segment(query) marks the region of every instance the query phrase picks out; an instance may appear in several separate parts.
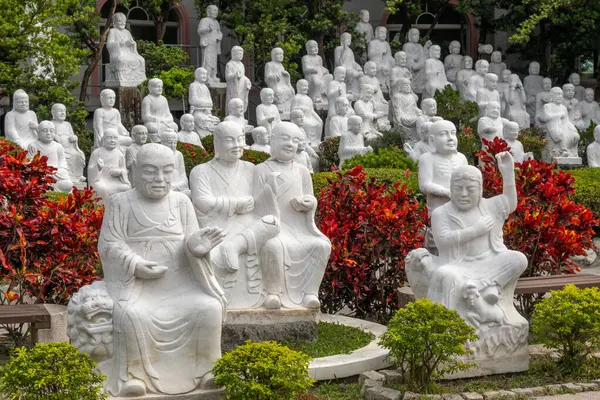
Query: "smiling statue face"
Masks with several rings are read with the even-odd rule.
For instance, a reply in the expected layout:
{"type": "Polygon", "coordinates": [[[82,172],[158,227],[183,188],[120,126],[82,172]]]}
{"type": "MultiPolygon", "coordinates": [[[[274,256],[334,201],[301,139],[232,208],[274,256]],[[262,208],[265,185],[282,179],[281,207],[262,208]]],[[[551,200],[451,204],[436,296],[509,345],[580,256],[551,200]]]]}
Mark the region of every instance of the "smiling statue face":
{"type": "Polygon", "coordinates": [[[432,47],[431,45],[430,51],[429,53],[431,58],[436,59],[436,60],[440,58],[441,54],[441,50],[439,46],[435,45],[433,45],[432,47]]]}
{"type": "Polygon", "coordinates": [[[479,75],[484,75],[488,73],[489,69],[489,63],[485,60],[480,60],[482,61],[477,64],[476,65],[476,71],[477,71],[479,75]]]}
{"type": "Polygon", "coordinates": [[[309,86],[307,81],[303,79],[297,82],[297,93],[306,95],[308,92],[309,86]]]}
{"type": "Polygon", "coordinates": [[[108,129],[104,131],[103,141],[103,145],[105,149],[111,150],[115,149],[117,147],[119,136],[118,132],[114,129],[108,129]]]}
{"type": "Polygon", "coordinates": [[[245,145],[245,137],[243,129],[241,125],[232,121],[224,121],[217,126],[214,137],[214,146],[216,158],[227,162],[233,162],[239,160],[243,154],[243,148],[245,145]]]}
{"type": "Polygon", "coordinates": [[[124,14],[118,13],[114,15],[114,26],[119,29],[124,29],[126,26],[126,18],[124,14]]]}
{"type": "Polygon", "coordinates": [[[384,27],[379,27],[377,28],[376,29],[375,34],[377,38],[377,39],[385,41],[387,38],[387,29],[384,27]]]}
{"type": "Polygon", "coordinates": [[[171,190],[171,184],[175,167],[174,153],[168,147],[155,143],[143,145],[139,150],[136,158],[134,178],[135,182],[135,188],[145,197],[152,199],[160,199],[166,196],[171,190]]]}
{"type": "Polygon", "coordinates": [[[185,115],[180,119],[183,130],[189,132],[193,130],[194,128],[194,120],[193,116],[189,115],[185,115]]]}
{"type": "Polygon", "coordinates": [[[594,90],[590,88],[587,88],[585,91],[585,101],[590,102],[594,101],[594,90]]]}
{"type": "Polygon", "coordinates": [[[280,63],[282,63],[284,58],[284,53],[282,49],[278,48],[277,48],[273,50],[272,55],[272,61],[280,63]]]}
{"type": "Polygon", "coordinates": [[[317,55],[318,53],[318,45],[316,41],[311,41],[308,41],[306,45],[307,53],[309,55],[317,55]]]}
{"type": "Polygon", "coordinates": [[[274,100],[274,92],[272,89],[266,88],[261,90],[260,96],[261,98],[261,102],[266,105],[270,105],[273,104],[274,100]]]}
{"type": "Polygon", "coordinates": [[[490,118],[495,119],[499,117],[500,115],[500,105],[496,102],[491,102],[487,105],[486,110],[486,116],[490,118]]]}
{"type": "Polygon", "coordinates": [[[464,69],[472,69],[473,67],[473,61],[471,57],[465,56],[463,59],[464,69]]]}
{"type": "Polygon", "coordinates": [[[64,105],[60,104],[54,104],[52,108],[52,112],[53,120],[60,121],[60,122],[65,121],[66,117],[66,108],[64,105]]]}
{"type": "Polygon", "coordinates": [[[131,134],[135,143],[141,146],[147,142],[148,134],[147,128],[145,126],[141,125],[136,125],[132,130],[131,134]]]}
{"type": "Polygon", "coordinates": [[[282,122],[276,126],[274,130],[274,136],[271,142],[271,154],[274,159],[279,161],[286,162],[293,160],[297,151],[300,142],[303,135],[299,127],[292,123],[288,122],[282,122]]]}
{"type": "Polygon", "coordinates": [[[576,86],[580,84],[580,78],[579,74],[573,73],[569,78],[570,83],[571,83],[576,86]]]}
{"type": "Polygon", "coordinates": [[[403,67],[406,67],[407,60],[407,56],[405,52],[397,52],[395,56],[396,65],[403,67]]]}
{"type": "Polygon", "coordinates": [[[365,71],[364,71],[366,75],[373,77],[377,74],[377,65],[373,62],[366,62],[364,68],[365,71]]]}
{"type": "Polygon", "coordinates": [[[567,99],[571,99],[573,98],[575,93],[574,86],[571,84],[567,84],[563,86],[563,96],[567,99]]]}
{"type": "Polygon", "coordinates": [[[343,82],[345,80],[346,72],[345,68],[343,67],[336,67],[334,71],[334,79],[339,82],[343,82]]]}
{"type": "Polygon", "coordinates": [[[153,82],[151,83],[153,84],[149,85],[149,90],[151,94],[157,96],[162,94],[163,89],[163,85],[162,81],[158,80],[153,82]]]}

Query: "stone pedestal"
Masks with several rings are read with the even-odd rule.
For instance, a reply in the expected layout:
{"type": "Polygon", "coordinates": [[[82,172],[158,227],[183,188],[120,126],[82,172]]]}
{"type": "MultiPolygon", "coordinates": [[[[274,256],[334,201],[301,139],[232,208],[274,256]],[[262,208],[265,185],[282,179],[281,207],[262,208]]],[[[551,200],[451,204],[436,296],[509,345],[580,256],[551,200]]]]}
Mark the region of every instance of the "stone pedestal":
{"type": "Polygon", "coordinates": [[[112,87],[116,94],[116,102],[115,106],[119,109],[121,116],[122,123],[129,132],[134,125],[142,123],[141,105],[142,99],[142,94],[138,87],[124,87],[112,87]]]}
{"type": "Polygon", "coordinates": [[[206,82],[209,88],[213,99],[213,103],[217,106],[218,110],[216,116],[223,120],[227,113],[226,95],[227,89],[227,83],[223,82],[214,83],[216,82],[206,82]]]}
{"type": "Polygon", "coordinates": [[[574,169],[578,168],[582,166],[582,161],[581,157],[553,157],[552,162],[557,164],[561,169],[574,169]]]}
{"type": "Polygon", "coordinates": [[[502,357],[498,357],[481,359],[466,359],[465,362],[476,362],[476,367],[467,370],[445,375],[442,379],[458,379],[476,377],[497,374],[511,373],[527,371],[529,367],[530,353],[526,342],[520,349],[510,354],[502,357]]]}
{"type": "Polygon", "coordinates": [[[257,309],[247,309],[245,310],[228,310],[226,320],[223,325],[222,336],[222,351],[228,351],[242,344],[249,339],[256,342],[272,340],[277,341],[294,341],[298,340],[307,341],[316,340],[318,332],[318,318],[320,311],[311,309],[281,309],[277,310],[257,309]]]}
{"type": "Polygon", "coordinates": [[[45,304],[44,306],[51,316],[51,329],[38,329],[37,334],[39,343],[60,342],[69,342],[69,338],[67,334],[67,307],[62,305],[52,304],[45,304]]]}
{"type": "Polygon", "coordinates": [[[223,398],[225,391],[221,388],[216,389],[206,390],[199,390],[184,394],[176,395],[148,394],[143,396],[131,397],[117,397],[109,396],[109,400],[219,400],[223,398]]]}

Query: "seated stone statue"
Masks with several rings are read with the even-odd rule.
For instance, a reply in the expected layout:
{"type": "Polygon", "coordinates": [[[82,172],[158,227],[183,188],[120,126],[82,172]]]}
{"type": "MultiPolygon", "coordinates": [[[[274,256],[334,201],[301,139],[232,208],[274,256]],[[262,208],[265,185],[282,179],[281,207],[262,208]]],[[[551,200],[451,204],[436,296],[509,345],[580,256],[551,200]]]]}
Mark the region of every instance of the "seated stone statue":
{"type": "Polygon", "coordinates": [[[471,77],[476,73],[473,69],[473,60],[469,55],[464,55],[462,63],[462,69],[458,71],[455,84],[457,89],[461,95],[462,99],[466,100],[469,98],[468,87],[468,82],[471,77]]]}
{"type": "Polygon", "coordinates": [[[297,81],[297,92],[292,101],[290,111],[294,109],[299,109],[303,111],[304,117],[304,129],[307,135],[309,144],[314,147],[320,145],[323,132],[323,121],[315,110],[312,99],[308,95],[308,88],[309,86],[307,81],[303,79],[297,81]]]}
{"type": "Polygon", "coordinates": [[[394,96],[392,103],[392,121],[396,127],[401,127],[401,135],[404,142],[413,145],[419,141],[416,124],[418,118],[422,115],[422,111],[417,106],[418,96],[412,92],[410,79],[402,78],[398,81],[397,87],[399,91],[394,96]]]}
{"type": "Polygon", "coordinates": [[[172,173],[172,190],[180,192],[191,198],[191,193],[186,172],[183,154],[177,150],[178,133],[173,130],[167,129],[161,133],[161,144],[169,148],[174,153],[175,167],[172,173]]]}
{"type": "Polygon", "coordinates": [[[352,39],[352,34],[345,32],[340,35],[340,46],[335,48],[334,53],[335,66],[340,67],[341,66],[345,68],[345,80],[349,98],[356,101],[360,96],[360,89],[359,78],[363,75],[363,71],[359,64],[355,60],[354,52],[351,47],[352,39]]]}
{"type": "Polygon", "coordinates": [[[299,143],[299,148],[301,148],[301,152],[307,153],[308,157],[303,154],[302,156],[303,160],[303,166],[306,161],[308,161],[311,163],[311,167],[306,166],[312,174],[316,169],[318,172],[319,162],[319,156],[315,150],[318,149],[320,142],[317,144],[312,143],[309,138],[304,129],[304,121],[305,123],[304,113],[301,109],[295,108],[297,109],[292,109],[290,116],[290,121],[294,124],[299,127],[302,133],[302,137],[299,143]]]}
{"type": "Polygon", "coordinates": [[[490,102],[494,102],[501,103],[500,94],[496,89],[497,87],[498,78],[494,73],[489,73],[484,76],[484,87],[477,90],[476,97],[476,101],[479,107],[480,113],[480,117],[485,115],[487,106],[490,102]]]}
{"type": "Polygon", "coordinates": [[[136,87],[146,80],[145,65],[145,61],[143,57],[138,54],[136,43],[131,34],[126,28],[126,18],[125,14],[119,12],[114,14],[113,19],[114,27],[109,30],[106,40],[106,46],[109,52],[110,62],[106,67],[106,85],[111,86],[136,87]]]}
{"type": "Polygon", "coordinates": [[[319,50],[317,42],[313,40],[310,40],[306,42],[305,46],[307,54],[302,57],[302,68],[305,78],[309,85],[309,89],[308,94],[316,105],[327,105],[328,100],[327,93],[327,88],[329,81],[331,81],[333,77],[323,65],[323,61],[321,57],[318,53],[319,50]]]}
{"type": "Polygon", "coordinates": [[[463,57],[460,53],[461,45],[459,41],[454,40],[449,43],[449,53],[444,59],[444,65],[447,78],[449,82],[454,83],[456,82],[458,72],[463,66],[463,57]]]}
{"type": "Polygon", "coordinates": [[[423,98],[433,98],[437,90],[442,91],[448,85],[453,85],[447,80],[444,65],[440,60],[441,54],[441,48],[437,45],[432,45],[429,50],[429,58],[425,59],[424,74],[425,83],[424,85],[423,98]]]}
{"type": "Polygon", "coordinates": [[[368,142],[373,142],[384,135],[379,130],[386,126],[379,124],[379,120],[387,120],[386,115],[383,111],[377,111],[373,98],[374,88],[370,85],[366,85],[366,84],[361,87],[361,97],[354,105],[356,115],[360,116],[362,119],[364,124],[363,128],[365,131],[365,137],[368,142]]]}
{"type": "MultiPolygon", "coordinates": [[[[350,98],[347,96],[345,79],[346,73],[346,69],[342,66],[337,66],[334,71],[334,79],[330,81],[327,88],[328,98],[328,112],[325,124],[325,137],[331,137],[330,126],[331,119],[337,114],[336,106],[338,98],[346,98],[350,103],[350,98]]],[[[353,109],[349,107],[348,113],[354,113],[353,109]]]]}
{"type": "Polygon", "coordinates": [[[527,347],[528,323],[515,309],[513,301],[514,292],[517,280],[528,264],[526,257],[520,252],[508,250],[503,242],[502,226],[504,222],[517,206],[517,196],[514,174],[514,161],[509,152],[503,152],[496,156],[503,181],[503,193],[488,199],[482,198],[482,173],[474,166],[462,166],[453,171],[450,179],[450,201],[434,210],[431,215],[433,236],[439,252],[439,257],[434,256],[424,249],[410,251],[406,261],[407,276],[417,298],[425,297],[456,311],[467,323],[476,328],[479,338],[473,345],[478,367],[483,359],[493,362],[497,358],[516,357],[510,362],[506,362],[499,368],[507,368],[504,372],[526,369],[529,357],[527,347]]]}
{"type": "Polygon", "coordinates": [[[567,109],[563,103],[563,93],[560,87],[555,87],[550,90],[553,96],[552,101],[544,106],[543,113],[540,117],[540,121],[544,124],[544,129],[546,133],[546,138],[547,144],[544,153],[544,159],[550,163],[555,157],[578,157],[578,144],[580,137],[576,128],[569,119],[567,109]]]}
{"type": "Polygon", "coordinates": [[[268,264],[261,265],[259,259],[263,246],[267,240],[276,236],[280,230],[278,220],[271,215],[274,206],[273,193],[267,184],[253,190],[253,175],[256,167],[251,163],[240,160],[245,144],[245,135],[240,125],[230,121],[224,121],[216,127],[214,139],[215,157],[210,161],[194,167],[190,175],[190,182],[193,203],[200,226],[215,224],[225,232],[225,241],[211,251],[211,258],[215,271],[215,276],[225,291],[229,307],[233,309],[244,309],[260,307],[280,308],[279,295],[283,289],[281,283],[283,271],[277,268],[272,270],[268,264]],[[254,212],[259,203],[272,211],[262,216],[254,212]]]}
{"type": "Polygon", "coordinates": [[[600,107],[599,103],[595,101],[595,96],[594,89],[590,88],[586,88],[584,94],[584,99],[579,105],[582,116],[584,129],[588,128],[592,121],[597,125],[600,123],[600,107]]]}
{"type": "Polygon", "coordinates": [[[570,84],[574,85],[574,96],[579,102],[583,101],[584,97],[584,87],[580,85],[581,79],[580,74],[574,72],[570,74],[568,79],[570,84]]]}
{"type": "Polygon", "coordinates": [[[228,106],[228,114],[224,120],[227,121],[232,121],[237,123],[241,125],[245,133],[251,132],[253,128],[253,125],[248,125],[248,121],[244,117],[244,108],[243,101],[238,98],[234,98],[229,101],[228,106]]]}
{"type": "Polygon", "coordinates": [[[270,137],[268,133],[266,128],[260,126],[252,129],[252,137],[254,142],[249,148],[250,150],[263,152],[269,154],[270,154],[270,137]]]}
{"type": "Polygon", "coordinates": [[[390,90],[388,84],[390,72],[395,62],[391,50],[390,45],[387,41],[387,29],[383,26],[378,26],[375,30],[375,38],[368,43],[368,59],[376,64],[377,78],[379,82],[381,91],[387,94],[390,90]]]}
{"type": "Polygon", "coordinates": [[[372,152],[373,150],[371,146],[365,146],[364,141],[364,135],[362,125],[362,118],[355,115],[348,118],[348,130],[341,135],[338,155],[340,160],[339,164],[339,168],[342,168],[344,161],[358,154],[366,154],[372,152]]]}
{"type": "Polygon", "coordinates": [[[400,91],[399,87],[399,83],[401,78],[406,78],[410,81],[412,78],[412,73],[407,66],[407,54],[403,51],[397,51],[394,56],[395,65],[392,67],[389,78],[390,95],[390,99],[393,103],[393,96],[400,91]]]}
{"type": "Polygon", "coordinates": [[[216,125],[220,122],[219,118],[212,115],[213,101],[207,84],[208,80],[208,71],[201,67],[195,70],[195,80],[189,85],[189,93],[190,113],[194,115],[196,130],[199,133],[200,137],[205,137],[212,134],[216,125]]]}
{"type": "Polygon", "coordinates": [[[52,105],[51,111],[53,119],[52,120],[56,130],[54,140],[63,146],[64,151],[70,178],[72,182],[85,182],[86,178],[83,174],[86,159],[85,155],[78,145],[78,137],[76,136],[70,123],[66,121],[66,107],[62,104],[56,103],[52,105]]]}
{"type": "Polygon", "coordinates": [[[319,308],[318,292],[331,251],[331,244],[328,238],[319,231],[315,224],[314,218],[317,205],[317,201],[313,193],[312,181],[309,171],[304,167],[293,161],[302,133],[296,125],[288,122],[283,122],[275,127],[271,147],[272,157],[255,168],[253,189],[256,195],[269,186],[274,195],[275,206],[262,202],[258,202],[257,215],[273,214],[280,220],[281,230],[279,234],[265,243],[260,254],[260,264],[262,269],[272,272],[279,271],[277,283],[281,286],[277,293],[282,293],[278,298],[272,297],[265,300],[275,307],[279,300],[284,308],[319,308]]]}
{"type": "Polygon", "coordinates": [[[594,129],[594,142],[588,145],[586,152],[587,154],[588,167],[600,167],[600,126],[596,126],[594,129]]]}
{"type": "Polygon", "coordinates": [[[25,91],[18,89],[13,93],[13,109],[7,113],[5,119],[4,132],[6,139],[15,143],[26,150],[30,144],[36,140],[36,131],[38,128],[38,120],[36,114],[29,109],[29,97],[25,91]]]}
{"type": "MultiPolygon", "coordinates": [[[[507,119],[500,117],[500,103],[493,101],[487,104],[484,116],[480,118],[478,122],[477,133],[481,139],[485,138],[486,140],[491,141],[496,137],[502,138],[503,136],[504,125],[509,122],[507,119]]],[[[483,148],[483,141],[482,141],[481,144],[483,148]]]]}
{"type": "Polygon", "coordinates": [[[64,149],[62,145],[54,141],[55,135],[55,125],[50,121],[41,121],[38,127],[38,139],[28,145],[28,151],[32,157],[37,153],[48,158],[47,165],[57,169],[53,176],[56,181],[53,185],[54,189],[61,192],[70,192],[73,186],[73,182],[71,181],[64,149]]]}
{"type": "Polygon", "coordinates": [[[261,103],[256,108],[256,120],[258,125],[265,127],[271,136],[275,126],[281,122],[281,118],[277,107],[274,103],[275,96],[273,90],[269,88],[263,88],[260,93],[261,103]]]}
{"type": "Polygon", "coordinates": [[[484,77],[488,72],[489,68],[489,64],[486,60],[480,59],[475,63],[476,73],[467,79],[463,100],[476,101],[476,99],[478,90],[485,87],[484,77]]]}
{"type": "Polygon", "coordinates": [[[348,114],[350,107],[349,100],[345,97],[338,97],[335,102],[336,110],[336,115],[330,118],[329,125],[329,130],[325,134],[325,138],[338,137],[342,135],[342,133],[347,131],[348,114]]]}
{"type": "Polygon", "coordinates": [[[380,86],[380,82],[378,76],[378,67],[376,63],[372,61],[367,61],[364,66],[364,75],[358,80],[361,86],[366,84],[372,86],[374,90],[373,100],[375,104],[377,110],[386,113],[386,119],[389,112],[389,108],[388,101],[384,99],[383,93],[380,86]]]}
{"type": "Polygon", "coordinates": [[[180,121],[181,129],[178,133],[178,141],[180,142],[192,144],[203,148],[200,137],[198,133],[194,131],[195,127],[195,120],[193,114],[186,113],[181,116],[180,121]]]}
{"type": "Polygon", "coordinates": [[[265,64],[264,73],[265,82],[267,83],[268,87],[272,89],[274,93],[274,104],[276,105],[283,120],[288,120],[291,109],[291,105],[295,92],[290,79],[290,75],[285,69],[283,65],[284,55],[283,49],[277,47],[271,50],[271,61],[265,64]]]}
{"type": "Polygon", "coordinates": [[[495,75],[500,76],[503,70],[507,69],[507,65],[502,60],[502,53],[499,51],[495,51],[491,53],[490,59],[489,72],[492,73],[497,74],[495,75]]]}
{"type": "MultiPolygon", "coordinates": [[[[225,312],[225,301],[222,290],[215,280],[208,256],[211,249],[222,241],[223,235],[219,228],[211,227],[199,229],[192,204],[187,196],[171,190],[174,162],[173,152],[165,146],[153,143],[142,146],[137,155],[134,176],[136,180],[135,189],[114,195],[104,217],[98,245],[108,295],[114,305],[111,322],[115,349],[99,367],[106,376],[105,389],[111,396],[128,397],[143,396],[148,393],[175,395],[215,387],[212,374],[213,363],[221,357],[221,330],[225,312]]],[[[97,296],[99,302],[106,303],[105,296],[97,296]]],[[[98,312],[110,312],[105,305],[98,312]]],[[[112,136],[108,130],[105,140],[112,136]]],[[[105,343],[99,342],[96,347],[101,347],[105,343]]]]}
{"type": "Polygon", "coordinates": [[[167,99],[162,95],[163,87],[163,81],[157,78],[151,78],[148,83],[149,94],[143,98],[141,106],[142,118],[143,123],[148,130],[148,134],[150,141],[154,143],[159,142],[162,130],[170,128],[177,131],[177,126],[174,122],[167,99]]]}
{"type": "Polygon", "coordinates": [[[135,161],[139,150],[147,141],[148,137],[148,133],[147,128],[143,125],[135,125],[132,129],[131,133],[133,138],[133,144],[127,148],[125,154],[125,162],[128,173],[128,177],[129,183],[133,185],[135,181],[133,178],[134,168],[135,161]]]}
{"type": "Polygon", "coordinates": [[[101,108],[95,109],[93,119],[94,143],[93,149],[101,147],[104,133],[106,129],[113,129],[117,131],[119,135],[119,146],[121,146],[121,150],[124,152],[127,146],[131,145],[132,141],[128,131],[123,125],[121,121],[121,114],[114,106],[116,98],[115,92],[111,89],[103,89],[100,94],[101,108]]]}
{"type": "Polygon", "coordinates": [[[530,152],[525,153],[522,143],[517,139],[519,134],[519,124],[512,121],[508,121],[504,126],[503,135],[504,139],[507,143],[510,148],[510,152],[516,162],[522,162],[529,159],[533,159],[533,154],[530,152]]]}
{"type": "Polygon", "coordinates": [[[110,197],[115,193],[127,191],[131,188],[127,175],[125,156],[118,147],[119,134],[116,130],[110,128],[104,131],[104,136],[102,140],[103,147],[94,150],[91,155],[88,165],[88,186],[93,187],[97,193],[97,197],[101,199],[105,206],[109,204],[110,197]]]}

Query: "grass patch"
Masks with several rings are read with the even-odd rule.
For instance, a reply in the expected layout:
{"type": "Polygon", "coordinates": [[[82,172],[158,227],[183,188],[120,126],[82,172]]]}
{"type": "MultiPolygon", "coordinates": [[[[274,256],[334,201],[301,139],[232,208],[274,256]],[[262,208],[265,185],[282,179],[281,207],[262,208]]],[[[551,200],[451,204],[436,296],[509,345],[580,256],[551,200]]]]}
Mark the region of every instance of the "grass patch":
{"type": "Polygon", "coordinates": [[[295,342],[283,342],[282,344],[290,348],[304,353],[314,358],[334,355],[339,354],[346,354],[363,347],[367,345],[374,339],[374,335],[359,329],[335,323],[319,322],[318,327],[318,337],[316,341],[312,342],[301,341],[295,342]]]}
{"type": "Polygon", "coordinates": [[[311,390],[311,392],[320,399],[335,400],[359,400],[361,387],[357,382],[349,383],[336,383],[332,382],[328,383],[326,382],[320,384],[311,390]]]}

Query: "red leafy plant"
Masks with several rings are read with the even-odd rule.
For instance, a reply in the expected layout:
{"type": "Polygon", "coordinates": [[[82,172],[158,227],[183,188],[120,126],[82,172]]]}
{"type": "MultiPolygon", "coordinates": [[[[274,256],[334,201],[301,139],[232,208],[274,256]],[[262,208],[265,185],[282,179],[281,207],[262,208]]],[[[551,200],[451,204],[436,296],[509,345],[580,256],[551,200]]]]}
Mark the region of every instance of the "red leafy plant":
{"type": "MultiPolygon", "coordinates": [[[[0,292],[0,304],[23,303],[25,296],[37,303],[47,303],[66,304],[71,295],[81,287],[99,279],[97,272],[99,261],[97,242],[103,216],[103,208],[96,203],[93,191],[86,189],[82,191],[74,189],[72,193],[55,201],[48,200],[47,194],[55,180],[52,175],[56,169],[47,165],[47,157],[31,156],[9,141],[0,140],[0,280],[4,285],[0,292]]],[[[21,329],[8,327],[18,341],[22,335],[21,329]]]]}
{"type": "Polygon", "coordinates": [[[318,228],[332,241],[332,251],[320,290],[323,312],[334,313],[346,306],[358,317],[386,323],[398,307],[397,291],[406,281],[404,260],[409,251],[422,245],[426,212],[411,191],[399,183],[388,185],[373,178],[368,181],[361,165],[345,172],[337,172],[337,179],[328,179],[328,185],[320,192],[317,219],[318,228]]]}
{"type": "MultiPolygon", "coordinates": [[[[528,267],[523,276],[533,276],[571,274],[578,271],[579,267],[571,261],[571,257],[586,254],[586,250],[594,247],[593,242],[594,230],[599,224],[592,211],[582,205],[576,203],[569,197],[575,192],[573,176],[563,171],[555,169],[555,165],[535,160],[528,160],[521,163],[515,163],[515,176],[518,199],[517,209],[509,217],[504,226],[504,240],[507,247],[524,253],[528,260],[528,267]]],[[[480,167],[483,173],[484,197],[490,197],[502,193],[502,179],[495,161],[495,154],[511,149],[502,138],[496,138],[492,141],[482,140],[488,152],[481,151],[478,155],[483,163],[480,167]]],[[[518,295],[521,312],[527,316],[531,315],[535,302],[542,296],[518,295]]]]}

